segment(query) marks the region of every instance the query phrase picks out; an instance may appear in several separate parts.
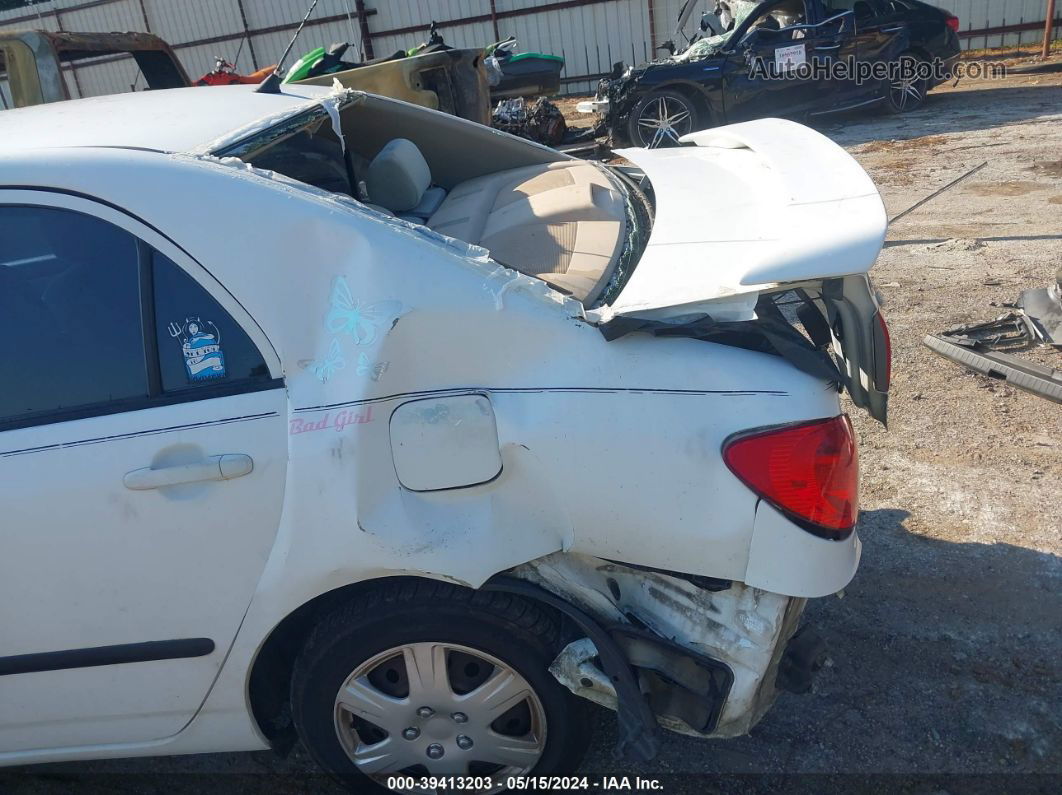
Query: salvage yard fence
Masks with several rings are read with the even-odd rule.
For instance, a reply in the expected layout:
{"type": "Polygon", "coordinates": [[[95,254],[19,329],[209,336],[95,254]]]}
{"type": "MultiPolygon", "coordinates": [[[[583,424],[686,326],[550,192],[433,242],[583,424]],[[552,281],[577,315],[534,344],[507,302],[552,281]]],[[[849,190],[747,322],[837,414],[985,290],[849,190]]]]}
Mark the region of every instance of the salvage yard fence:
{"type": "MultiPolygon", "coordinates": [[[[651,59],[661,43],[672,37],[682,0],[321,0],[291,59],[315,47],[338,41],[354,42],[355,53],[368,59],[403,50],[426,38],[429,24],[434,20],[448,43],[457,47],[482,47],[513,33],[524,50],[554,53],[566,58],[561,87],[564,93],[587,93],[615,61],[638,62],[651,59]]],[[[217,55],[235,63],[244,74],[276,62],[309,5],[309,0],[0,0],[0,28],[84,32],[138,31],[154,33],[171,44],[193,80],[212,69],[217,55]]],[[[1041,40],[1045,21],[1044,0],[929,0],[960,17],[962,40],[968,49],[1036,43],[1041,40]]],[[[63,70],[71,96],[76,97],[122,92],[138,87],[137,67],[129,56],[99,58],[63,70]]],[[[0,76],[0,90],[6,94],[6,85],[0,76]]],[[[709,0],[698,0],[699,5],[707,9],[709,0]]],[[[690,30],[700,16],[694,13],[690,30]]]]}

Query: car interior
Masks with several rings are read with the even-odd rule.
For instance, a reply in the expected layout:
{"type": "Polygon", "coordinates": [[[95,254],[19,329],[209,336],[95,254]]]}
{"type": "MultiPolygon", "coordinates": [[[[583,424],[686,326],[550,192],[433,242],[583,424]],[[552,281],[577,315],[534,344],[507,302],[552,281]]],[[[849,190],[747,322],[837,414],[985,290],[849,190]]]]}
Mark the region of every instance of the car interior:
{"type": "Polygon", "coordinates": [[[806,24],[808,18],[804,0],[788,0],[785,2],[768,5],[756,13],[745,34],[746,40],[751,33],[757,41],[774,43],[802,39],[806,35],[803,29],[798,28],[793,31],[794,27],[806,24]]]}
{"type": "Polygon", "coordinates": [[[243,144],[236,154],[256,167],[271,170],[325,190],[347,194],[380,212],[486,249],[496,262],[541,280],[589,306],[601,296],[621,261],[628,239],[627,202],[620,182],[605,169],[458,119],[375,96],[360,95],[339,114],[345,142],[341,142],[328,118],[319,117],[284,137],[273,136],[263,145],[243,144]]]}

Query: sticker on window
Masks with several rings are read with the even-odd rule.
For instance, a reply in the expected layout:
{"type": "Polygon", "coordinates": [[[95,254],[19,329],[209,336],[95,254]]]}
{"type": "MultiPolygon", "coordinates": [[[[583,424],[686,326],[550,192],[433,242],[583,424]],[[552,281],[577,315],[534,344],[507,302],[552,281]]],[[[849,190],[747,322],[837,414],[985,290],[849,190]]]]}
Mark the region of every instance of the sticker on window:
{"type": "Polygon", "coordinates": [[[777,48],[775,51],[775,63],[776,69],[780,72],[788,72],[806,63],[806,50],[804,44],[790,46],[777,48]]]}
{"type": "Polygon", "coordinates": [[[189,382],[198,382],[226,377],[226,371],[224,354],[221,345],[221,337],[217,328],[211,321],[204,321],[197,317],[190,317],[185,320],[183,324],[171,323],[169,329],[170,335],[180,342],[189,382]]]}

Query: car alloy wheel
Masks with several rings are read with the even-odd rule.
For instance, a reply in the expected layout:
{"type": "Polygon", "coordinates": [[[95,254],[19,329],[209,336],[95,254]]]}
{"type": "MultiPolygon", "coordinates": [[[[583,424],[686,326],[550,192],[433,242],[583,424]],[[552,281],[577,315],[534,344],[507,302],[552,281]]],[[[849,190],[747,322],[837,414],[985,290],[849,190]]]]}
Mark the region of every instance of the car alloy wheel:
{"type": "Polygon", "coordinates": [[[335,699],[335,727],[340,743],[357,769],[385,787],[389,777],[401,772],[437,777],[489,775],[497,782],[496,792],[508,776],[526,775],[538,763],[546,746],[546,714],[538,697],[525,678],[497,658],[466,646],[447,643],[416,642],[389,649],[360,664],[343,683],[335,699]]]}
{"type": "Polygon", "coordinates": [[[631,136],[634,143],[647,148],[655,148],[678,145],[680,137],[695,129],[696,110],[688,99],[674,92],[661,92],[652,94],[640,102],[635,110],[631,136]]]}
{"type": "Polygon", "coordinates": [[[918,109],[924,103],[928,89],[928,84],[925,78],[919,76],[918,72],[924,62],[919,58],[912,56],[904,56],[900,58],[901,74],[889,86],[889,100],[892,110],[897,113],[905,113],[918,109]],[[903,77],[904,66],[915,73],[909,77],[903,77]]]}

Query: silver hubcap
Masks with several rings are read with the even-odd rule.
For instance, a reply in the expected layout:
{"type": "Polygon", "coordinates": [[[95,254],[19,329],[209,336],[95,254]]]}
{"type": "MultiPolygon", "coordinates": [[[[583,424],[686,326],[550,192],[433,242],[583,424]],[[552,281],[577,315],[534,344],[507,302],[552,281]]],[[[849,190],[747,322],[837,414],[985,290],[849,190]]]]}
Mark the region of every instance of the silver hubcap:
{"type": "MultiPolygon", "coordinates": [[[[895,106],[901,111],[916,108],[921,104],[924,98],[923,81],[916,76],[909,79],[901,79],[891,84],[890,88],[895,106]]],[[[913,65],[917,68],[917,62],[913,65]]]]}
{"type": "Polygon", "coordinates": [[[489,775],[498,783],[494,790],[501,789],[507,776],[527,774],[537,763],[545,747],[546,727],[544,708],[528,682],[515,670],[488,654],[455,644],[424,642],[395,647],[364,662],[344,682],[335,701],[335,729],[343,748],[360,771],[385,785],[387,777],[415,768],[412,775],[445,776],[489,775]]]}
{"type": "Polygon", "coordinates": [[[656,148],[662,145],[677,144],[681,136],[690,132],[692,127],[691,113],[685,104],[674,98],[662,96],[652,99],[643,107],[637,122],[642,145],[648,148],[656,148]]]}

